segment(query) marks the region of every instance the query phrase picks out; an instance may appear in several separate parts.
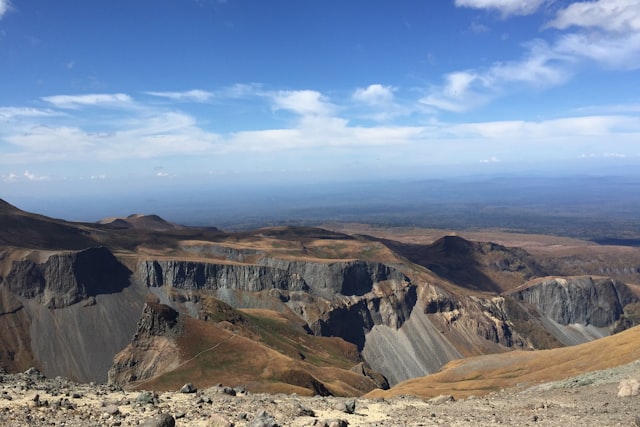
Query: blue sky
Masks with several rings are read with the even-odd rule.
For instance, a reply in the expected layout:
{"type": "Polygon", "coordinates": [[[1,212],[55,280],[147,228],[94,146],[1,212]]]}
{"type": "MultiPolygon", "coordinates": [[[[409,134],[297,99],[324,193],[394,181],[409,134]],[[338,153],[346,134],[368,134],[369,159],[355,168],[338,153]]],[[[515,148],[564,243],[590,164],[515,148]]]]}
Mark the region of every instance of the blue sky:
{"type": "Polygon", "coordinates": [[[97,184],[120,190],[162,182],[260,182],[271,179],[354,180],[507,171],[609,171],[614,174],[640,164],[640,3],[636,0],[563,1],[559,0],[349,0],[188,0],[84,1],[0,0],[0,188],[4,194],[31,192],[91,193],[97,184]]]}

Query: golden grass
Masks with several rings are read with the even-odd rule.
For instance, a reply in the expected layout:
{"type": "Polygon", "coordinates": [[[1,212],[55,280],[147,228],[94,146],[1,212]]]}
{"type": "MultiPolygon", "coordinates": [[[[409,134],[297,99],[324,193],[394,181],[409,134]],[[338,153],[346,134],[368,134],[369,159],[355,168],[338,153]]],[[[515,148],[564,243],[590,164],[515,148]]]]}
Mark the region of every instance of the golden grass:
{"type": "Polygon", "coordinates": [[[549,350],[529,351],[520,351],[455,360],[445,365],[440,372],[427,376],[403,382],[386,391],[374,390],[365,396],[371,398],[382,397],[386,398],[399,395],[411,395],[428,398],[448,393],[459,399],[473,395],[482,395],[505,388],[537,384],[543,382],[561,380],[584,373],[619,366],[640,359],[640,327],[636,327],[614,335],[577,346],[549,350]]]}
{"type": "Polygon", "coordinates": [[[230,386],[243,386],[254,392],[281,392],[314,395],[313,383],[322,383],[332,394],[356,396],[372,389],[374,385],[360,375],[347,370],[359,361],[356,346],[336,338],[317,337],[308,335],[298,326],[292,324],[283,314],[261,309],[235,310],[220,302],[215,308],[212,300],[206,299],[205,304],[210,310],[213,321],[184,318],[184,334],[175,340],[181,352],[181,365],[142,384],[138,388],[162,390],[175,390],[189,381],[199,388],[205,388],[220,383],[230,386]]]}

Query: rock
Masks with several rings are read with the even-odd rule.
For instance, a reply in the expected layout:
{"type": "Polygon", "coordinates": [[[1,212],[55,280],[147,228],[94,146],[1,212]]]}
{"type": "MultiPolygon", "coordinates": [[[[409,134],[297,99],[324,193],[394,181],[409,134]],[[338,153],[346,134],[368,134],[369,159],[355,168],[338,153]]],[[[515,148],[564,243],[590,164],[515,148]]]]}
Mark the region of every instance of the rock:
{"type": "Polygon", "coordinates": [[[621,381],[618,387],[618,397],[624,397],[637,396],[640,392],[640,382],[636,379],[626,379],[621,381]]]}
{"type": "Polygon", "coordinates": [[[167,414],[160,414],[153,417],[145,419],[140,425],[144,427],[175,427],[175,419],[171,415],[167,414]]]}
{"type": "Polygon", "coordinates": [[[33,367],[29,367],[24,373],[26,375],[41,378],[45,377],[44,376],[39,370],[33,367]]]}
{"type": "Polygon", "coordinates": [[[104,408],[104,413],[109,415],[111,416],[115,416],[120,414],[120,411],[118,407],[114,405],[109,405],[104,408]]]}
{"type": "Polygon", "coordinates": [[[624,306],[638,301],[638,299],[626,284],[607,278],[597,278],[585,276],[577,277],[536,279],[528,286],[508,294],[533,305],[542,313],[554,321],[563,325],[578,323],[584,325],[592,325],[598,327],[608,327],[614,324],[622,315],[624,306]]]}
{"type": "Polygon", "coordinates": [[[434,405],[439,405],[441,404],[455,401],[454,397],[451,395],[439,395],[429,400],[429,404],[430,403],[434,405]]]}
{"type": "Polygon", "coordinates": [[[155,396],[150,392],[146,391],[139,393],[136,398],[136,402],[142,404],[154,404],[155,402],[155,396]]]}
{"type": "Polygon", "coordinates": [[[293,407],[292,414],[298,417],[306,416],[311,417],[315,417],[315,412],[311,409],[297,402],[292,405],[294,406],[293,407]]]}
{"type": "Polygon", "coordinates": [[[276,423],[274,418],[269,415],[266,411],[262,410],[257,413],[252,421],[248,425],[248,427],[278,427],[278,424],[276,423]]]}
{"type": "Polygon", "coordinates": [[[350,400],[340,401],[335,404],[334,409],[348,414],[352,414],[355,412],[355,408],[356,402],[352,399],[348,399],[350,400]]]}
{"type": "Polygon", "coordinates": [[[233,427],[234,424],[228,420],[228,419],[221,415],[217,414],[212,414],[206,424],[207,427],[233,427]]]}
{"type": "Polygon", "coordinates": [[[197,388],[191,383],[187,383],[183,385],[179,391],[181,392],[179,393],[193,393],[197,392],[197,388]]]}

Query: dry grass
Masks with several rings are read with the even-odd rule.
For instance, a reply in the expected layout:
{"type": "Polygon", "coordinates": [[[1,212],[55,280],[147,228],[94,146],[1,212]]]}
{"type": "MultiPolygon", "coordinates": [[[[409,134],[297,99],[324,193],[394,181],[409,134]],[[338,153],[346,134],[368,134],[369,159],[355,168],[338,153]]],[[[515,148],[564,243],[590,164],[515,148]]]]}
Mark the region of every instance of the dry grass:
{"type": "Polygon", "coordinates": [[[410,380],[400,383],[388,391],[376,390],[366,395],[366,397],[390,397],[400,395],[413,395],[424,398],[428,398],[444,394],[450,394],[457,398],[462,398],[474,395],[482,395],[505,388],[537,384],[543,382],[560,380],[592,371],[605,369],[625,364],[640,359],[640,327],[636,327],[615,335],[577,346],[556,349],[525,352],[520,351],[462,359],[450,362],[438,373],[424,377],[410,380]]]}
{"type": "Polygon", "coordinates": [[[219,383],[230,386],[243,386],[253,392],[282,392],[309,395],[318,394],[318,389],[325,389],[336,395],[359,395],[372,389],[374,384],[348,369],[360,361],[355,346],[340,339],[310,336],[297,325],[291,323],[287,316],[267,310],[235,310],[215,299],[203,302],[210,314],[210,321],[184,318],[184,334],[176,339],[182,362],[179,367],[142,384],[139,388],[162,390],[175,390],[188,381],[200,388],[206,388],[219,383]]]}

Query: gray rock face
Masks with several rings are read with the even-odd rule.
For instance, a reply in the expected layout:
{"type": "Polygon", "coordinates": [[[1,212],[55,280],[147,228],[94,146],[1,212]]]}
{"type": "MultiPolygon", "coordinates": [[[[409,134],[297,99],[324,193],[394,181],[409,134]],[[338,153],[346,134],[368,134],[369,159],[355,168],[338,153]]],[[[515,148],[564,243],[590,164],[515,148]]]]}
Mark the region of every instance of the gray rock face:
{"type": "Polygon", "coordinates": [[[409,317],[417,299],[415,287],[407,276],[395,269],[384,264],[357,260],[353,261],[328,263],[296,261],[264,257],[259,260],[259,264],[225,264],[179,261],[163,261],[151,260],[140,262],[136,274],[137,280],[148,287],[155,288],[166,286],[184,291],[197,290],[211,290],[220,299],[236,308],[251,308],[265,302],[242,298],[235,298],[238,292],[252,292],[275,291],[281,304],[285,304],[307,322],[311,331],[317,335],[328,336],[338,336],[357,344],[362,350],[365,333],[375,325],[382,324],[394,328],[400,327],[409,317]]]}
{"type": "Polygon", "coordinates": [[[263,265],[287,271],[294,275],[302,277],[311,289],[318,295],[331,299],[337,294],[352,296],[361,296],[373,290],[374,284],[384,281],[409,282],[408,278],[398,270],[381,263],[358,260],[343,262],[326,263],[294,261],[272,258],[262,258],[259,262],[263,265]]]}
{"type": "Polygon", "coordinates": [[[625,284],[608,278],[595,278],[586,276],[558,278],[545,279],[513,292],[509,295],[534,305],[541,313],[557,323],[564,325],[575,324],[592,325],[598,327],[608,327],[614,324],[622,316],[625,305],[639,301],[625,284]]]}
{"type": "Polygon", "coordinates": [[[110,251],[103,247],[96,247],[77,252],[52,255],[43,263],[36,263],[28,259],[14,261],[8,274],[5,279],[6,284],[10,291],[19,296],[30,299],[37,298],[49,308],[60,308],[69,306],[88,297],[119,292],[129,285],[129,279],[130,271],[116,259],[110,251]]]}
{"type": "Polygon", "coordinates": [[[138,279],[148,287],[159,287],[165,285],[180,289],[230,289],[255,292],[273,289],[293,291],[311,291],[330,300],[337,294],[361,296],[371,291],[375,283],[388,280],[401,281],[409,281],[407,277],[399,271],[380,263],[361,261],[326,263],[293,261],[270,258],[262,258],[259,265],[249,264],[221,264],[183,261],[143,261],[138,268],[138,279]]]}
{"type": "Polygon", "coordinates": [[[293,290],[307,291],[308,287],[302,278],[279,269],[254,265],[237,265],[179,261],[143,261],[138,269],[138,279],[148,287],[160,287],[166,285],[180,289],[189,290],[204,289],[208,290],[229,289],[254,292],[272,289],[293,290]]]}

